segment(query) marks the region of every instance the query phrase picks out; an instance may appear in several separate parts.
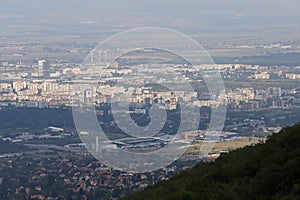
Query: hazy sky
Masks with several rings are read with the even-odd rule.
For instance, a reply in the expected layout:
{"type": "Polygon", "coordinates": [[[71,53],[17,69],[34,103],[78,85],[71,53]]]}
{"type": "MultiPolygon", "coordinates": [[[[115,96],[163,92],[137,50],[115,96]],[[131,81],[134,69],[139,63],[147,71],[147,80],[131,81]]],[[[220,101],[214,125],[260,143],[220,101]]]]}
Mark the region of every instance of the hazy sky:
{"type": "Polygon", "coordinates": [[[258,0],[247,1],[239,0],[211,0],[207,1],[195,0],[184,1],[180,0],[126,0],[128,1],[120,0],[119,1],[113,0],[106,1],[100,0],[26,0],[22,1],[18,0],[0,0],[0,21],[25,17],[29,19],[37,17],[41,20],[57,22],[71,21],[76,22],[76,21],[93,20],[98,21],[107,18],[138,17],[155,17],[168,18],[172,17],[176,19],[194,18],[195,21],[203,16],[217,16],[230,18],[248,16],[263,16],[286,17],[291,17],[300,16],[299,11],[300,4],[299,0],[268,0],[264,1],[258,0]]]}
{"type": "Polygon", "coordinates": [[[180,31],[198,31],[202,29],[216,29],[220,27],[235,31],[244,29],[253,31],[257,27],[285,27],[293,31],[298,32],[300,25],[300,0],[254,0],[250,1],[242,0],[187,0],[189,1],[177,0],[107,0],[109,1],[98,0],[0,0],[0,28],[15,29],[17,32],[23,24],[22,30],[29,28],[31,24],[36,27],[49,25],[66,26],[70,25],[83,27],[85,26],[94,27],[117,26],[124,25],[124,29],[147,26],[157,26],[176,29],[180,31]]]}

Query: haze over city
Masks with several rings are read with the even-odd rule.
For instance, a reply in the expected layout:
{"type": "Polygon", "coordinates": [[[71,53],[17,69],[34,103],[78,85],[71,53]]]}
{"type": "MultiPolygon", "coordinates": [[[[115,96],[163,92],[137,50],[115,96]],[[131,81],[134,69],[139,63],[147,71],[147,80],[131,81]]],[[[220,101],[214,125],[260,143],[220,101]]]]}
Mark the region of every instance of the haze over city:
{"type": "Polygon", "coordinates": [[[257,1],[218,0],[202,1],[193,0],[186,2],[177,0],[151,1],[55,0],[51,1],[31,0],[23,1],[1,0],[0,8],[0,199],[131,199],[295,199],[299,197],[300,173],[299,169],[300,97],[300,25],[299,0],[257,1]]]}

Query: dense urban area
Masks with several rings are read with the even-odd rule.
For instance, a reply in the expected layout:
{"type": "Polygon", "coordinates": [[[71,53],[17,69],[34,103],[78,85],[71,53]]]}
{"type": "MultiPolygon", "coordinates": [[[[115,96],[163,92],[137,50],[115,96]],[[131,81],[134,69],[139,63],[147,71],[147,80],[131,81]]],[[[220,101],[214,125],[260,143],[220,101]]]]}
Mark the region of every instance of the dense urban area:
{"type": "MultiPolygon", "coordinates": [[[[95,48],[99,42],[112,35],[133,27],[143,26],[142,21],[146,19],[124,17],[116,24],[104,20],[100,22],[83,19],[72,25],[55,25],[42,22],[32,23],[22,23],[16,26],[1,22],[0,45],[0,199],[118,199],[139,191],[151,192],[152,185],[179,180],[175,193],[173,187],[166,186],[166,195],[183,199],[198,197],[181,179],[190,174],[199,177],[193,166],[205,171],[205,166],[212,166],[213,161],[217,160],[212,173],[219,177],[224,177],[222,189],[233,192],[232,187],[226,183],[236,172],[242,174],[244,170],[238,167],[246,166],[245,172],[251,174],[256,168],[246,159],[240,164],[240,159],[251,155],[252,148],[267,144],[266,153],[271,152],[277,146],[266,142],[272,133],[278,133],[283,127],[290,126],[300,121],[300,66],[299,59],[300,45],[296,25],[290,24],[286,27],[272,25],[267,30],[264,26],[252,28],[256,33],[248,33],[249,27],[232,26],[229,32],[227,26],[216,30],[214,26],[204,30],[198,27],[198,22],[174,21],[170,27],[182,29],[201,44],[214,61],[193,66],[188,61],[160,49],[129,49],[125,46],[103,49],[95,48]],[[174,162],[152,172],[138,173],[134,168],[126,171],[111,167],[106,159],[97,159],[94,153],[109,153],[120,151],[140,153],[153,152],[168,145],[175,138],[178,144],[186,149],[183,155],[174,162]],[[129,101],[129,110],[122,117],[127,113],[138,126],[146,127],[151,121],[150,117],[151,109],[155,106],[166,112],[166,122],[159,132],[151,136],[136,138],[117,126],[113,106],[118,109],[122,108],[124,101],[129,101]],[[83,139],[97,135],[90,130],[79,130],[74,121],[74,111],[88,111],[93,107],[99,124],[109,141],[102,142],[97,139],[91,141],[83,139]],[[218,136],[207,133],[213,110],[226,107],[223,131],[218,136]],[[181,121],[180,115],[184,104],[189,110],[200,111],[200,115],[190,112],[190,117],[200,119],[196,130],[178,132],[181,121]],[[215,93],[209,90],[212,84],[208,81],[218,73],[224,85],[222,90],[215,93]],[[211,142],[215,145],[208,154],[201,154],[201,146],[211,142]],[[220,169],[224,155],[234,155],[227,163],[235,165],[220,169]],[[240,156],[235,150],[246,146],[240,156]],[[122,56],[110,62],[115,56],[115,51],[122,56]],[[188,83],[194,91],[188,90],[183,86],[188,83]],[[129,99],[124,98],[121,94],[129,94],[129,99]]],[[[272,156],[257,153],[248,159],[254,162],[264,160],[263,156],[273,158],[272,156]]],[[[188,51],[186,55],[197,56],[204,53],[183,45],[188,51]]],[[[226,20],[244,19],[248,17],[239,14],[226,20]]],[[[271,180],[272,186],[276,183],[271,177],[258,176],[266,181],[271,180]]],[[[270,190],[262,189],[252,196],[264,194],[270,190]]],[[[143,193],[136,193],[132,198],[144,198],[143,193]]],[[[191,184],[198,185],[194,178],[190,177],[191,184]]],[[[1,15],[0,19],[6,19],[9,15],[1,15]]],[[[135,166],[141,163],[127,163],[135,166]]],[[[166,22],[158,16],[158,21],[166,22]]],[[[213,189],[221,183],[217,181],[213,189]]],[[[280,191],[280,183],[275,187],[280,191]]],[[[297,193],[297,186],[292,190],[297,193]]],[[[59,23],[64,20],[59,17],[59,23]]]]}

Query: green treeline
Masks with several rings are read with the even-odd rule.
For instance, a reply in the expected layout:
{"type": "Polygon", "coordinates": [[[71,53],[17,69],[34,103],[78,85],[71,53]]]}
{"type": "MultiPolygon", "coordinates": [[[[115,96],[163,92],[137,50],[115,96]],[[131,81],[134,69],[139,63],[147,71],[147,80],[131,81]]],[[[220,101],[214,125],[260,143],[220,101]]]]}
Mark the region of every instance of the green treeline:
{"type": "Polygon", "coordinates": [[[156,200],[161,199],[166,200],[187,199],[218,199],[222,200],[243,199],[300,199],[300,123],[291,127],[287,127],[281,130],[280,133],[271,135],[265,144],[261,144],[245,147],[220,156],[215,162],[209,163],[200,163],[193,168],[173,177],[167,181],[163,181],[142,191],[125,198],[129,200],[132,199],[151,199],[156,200]]]}

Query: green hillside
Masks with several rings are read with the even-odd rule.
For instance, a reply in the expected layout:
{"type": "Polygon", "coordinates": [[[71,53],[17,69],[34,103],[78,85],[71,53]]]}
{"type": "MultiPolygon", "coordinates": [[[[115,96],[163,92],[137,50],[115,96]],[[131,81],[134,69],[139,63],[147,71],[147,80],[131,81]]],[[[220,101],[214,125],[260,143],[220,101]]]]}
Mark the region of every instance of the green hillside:
{"type": "Polygon", "coordinates": [[[280,133],[272,135],[265,144],[245,147],[220,156],[214,163],[200,163],[192,169],[183,172],[167,181],[161,182],[142,191],[125,198],[129,200],[134,199],[144,200],[151,199],[155,200],[198,199],[218,199],[222,200],[243,199],[276,199],[280,200],[287,199],[300,199],[300,123],[292,127],[287,127],[281,130],[280,133]]]}

